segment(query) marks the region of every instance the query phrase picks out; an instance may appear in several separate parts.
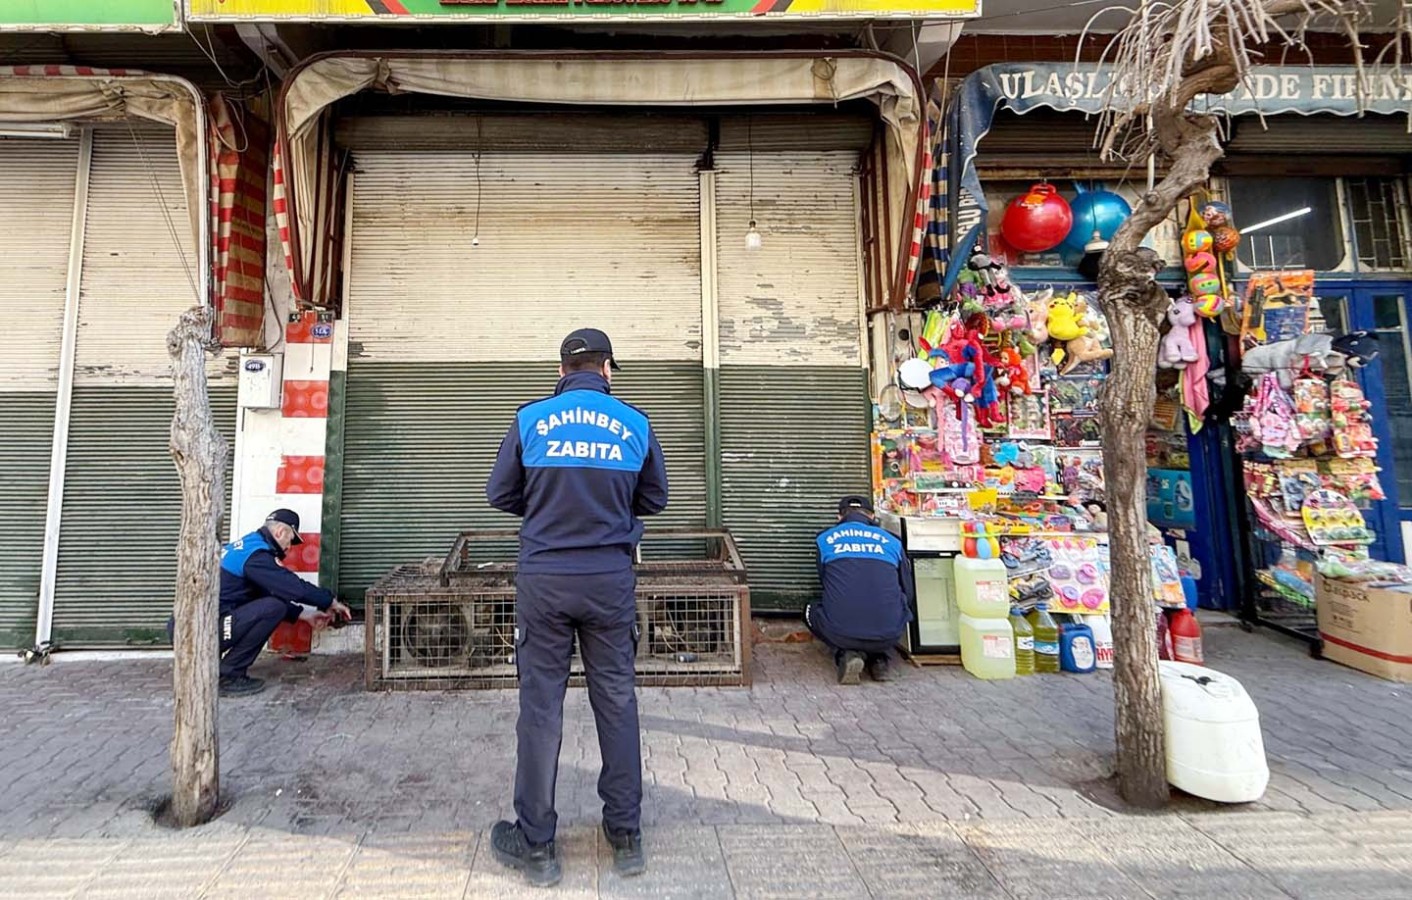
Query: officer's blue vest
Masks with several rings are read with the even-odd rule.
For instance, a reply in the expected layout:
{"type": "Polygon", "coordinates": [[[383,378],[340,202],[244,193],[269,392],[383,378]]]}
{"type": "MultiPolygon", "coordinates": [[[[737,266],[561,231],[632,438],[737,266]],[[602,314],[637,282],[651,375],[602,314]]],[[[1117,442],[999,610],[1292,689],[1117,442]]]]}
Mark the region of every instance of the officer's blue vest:
{"type": "Polygon", "coordinates": [[[649,419],[637,410],[605,393],[591,390],[571,390],[525,406],[517,414],[522,464],[527,468],[585,468],[632,472],[641,471],[649,449],[649,419]]]}
{"type": "Polygon", "coordinates": [[[253,554],[260,551],[272,551],[273,548],[262,534],[257,531],[246,535],[235,541],[224,545],[221,552],[221,569],[235,576],[243,578],[246,564],[253,554]]]}
{"type": "Polygon", "coordinates": [[[843,560],[870,560],[884,562],[899,568],[903,559],[902,543],[887,531],[877,526],[853,522],[843,522],[821,533],[817,539],[820,560],[825,564],[843,560]]]}

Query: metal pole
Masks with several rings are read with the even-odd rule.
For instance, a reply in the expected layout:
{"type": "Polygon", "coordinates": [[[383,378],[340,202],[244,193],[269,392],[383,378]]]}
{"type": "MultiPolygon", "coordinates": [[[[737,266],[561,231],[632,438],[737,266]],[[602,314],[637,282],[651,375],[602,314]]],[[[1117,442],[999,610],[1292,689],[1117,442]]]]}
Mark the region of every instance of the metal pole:
{"type": "Polygon", "coordinates": [[[72,409],[72,400],[82,273],[83,252],[93,145],[93,131],[85,127],[80,133],[65,301],[47,504],[35,638],[36,649],[43,651],[51,641],[65,482],[67,450],[72,409]]]}

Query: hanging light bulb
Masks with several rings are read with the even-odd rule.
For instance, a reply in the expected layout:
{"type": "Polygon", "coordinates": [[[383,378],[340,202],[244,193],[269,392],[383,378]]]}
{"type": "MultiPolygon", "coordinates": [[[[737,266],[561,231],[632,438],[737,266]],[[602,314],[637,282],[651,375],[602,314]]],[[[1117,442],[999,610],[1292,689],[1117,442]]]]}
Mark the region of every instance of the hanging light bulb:
{"type": "Polygon", "coordinates": [[[754,214],[754,198],[753,189],[754,185],[753,170],[753,120],[750,116],[746,118],[747,133],[747,153],[749,185],[749,201],[750,217],[748,229],[745,236],[745,247],[747,251],[759,251],[762,246],[762,236],[758,229],[754,214]]]}

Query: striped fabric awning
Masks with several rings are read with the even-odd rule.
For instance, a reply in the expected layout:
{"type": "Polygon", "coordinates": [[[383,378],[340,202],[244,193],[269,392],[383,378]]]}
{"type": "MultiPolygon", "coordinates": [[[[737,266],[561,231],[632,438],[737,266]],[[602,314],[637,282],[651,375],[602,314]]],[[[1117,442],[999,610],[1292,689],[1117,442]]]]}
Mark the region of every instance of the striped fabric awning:
{"type": "Polygon", "coordinates": [[[212,234],[214,242],[213,263],[213,292],[219,339],[225,346],[258,347],[263,345],[266,185],[270,133],[268,125],[218,94],[211,99],[210,120],[212,157],[211,178],[212,234]]]}

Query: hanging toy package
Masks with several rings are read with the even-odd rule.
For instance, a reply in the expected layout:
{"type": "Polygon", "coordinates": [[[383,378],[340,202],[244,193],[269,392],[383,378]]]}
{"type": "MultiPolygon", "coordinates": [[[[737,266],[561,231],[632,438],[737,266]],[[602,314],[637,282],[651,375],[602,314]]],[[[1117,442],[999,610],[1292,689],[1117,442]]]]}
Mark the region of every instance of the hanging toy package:
{"type": "Polygon", "coordinates": [[[1368,415],[1369,404],[1357,382],[1347,378],[1335,380],[1331,388],[1331,402],[1333,441],[1336,454],[1341,458],[1375,457],[1377,452],[1377,441],[1373,434],[1368,415]]]}
{"type": "Polygon", "coordinates": [[[1331,417],[1329,384],[1322,378],[1311,375],[1304,375],[1295,380],[1293,386],[1293,399],[1298,433],[1305,444],[1314,444],[1326,440],[1331,436],[1333,426],[1331,417]]]}

